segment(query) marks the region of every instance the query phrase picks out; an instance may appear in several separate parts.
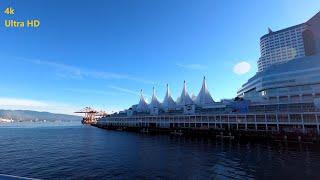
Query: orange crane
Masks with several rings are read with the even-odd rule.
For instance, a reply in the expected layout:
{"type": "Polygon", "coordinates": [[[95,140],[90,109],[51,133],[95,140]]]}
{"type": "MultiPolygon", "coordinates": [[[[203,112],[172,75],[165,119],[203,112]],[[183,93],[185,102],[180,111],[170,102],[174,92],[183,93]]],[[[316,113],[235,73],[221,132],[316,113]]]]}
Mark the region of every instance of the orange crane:
{"type": "Polygon", "coordinates": [[[96,123],[98,119],[102,117],[107,115],[108,114],[104,111],[98,111],[90,107],[85,107],[85,108],[79,111],[75,112],[76,113],[80,113],[84,114],[84,116],[82,122],[84,124],[92,124],[96,123]]]}

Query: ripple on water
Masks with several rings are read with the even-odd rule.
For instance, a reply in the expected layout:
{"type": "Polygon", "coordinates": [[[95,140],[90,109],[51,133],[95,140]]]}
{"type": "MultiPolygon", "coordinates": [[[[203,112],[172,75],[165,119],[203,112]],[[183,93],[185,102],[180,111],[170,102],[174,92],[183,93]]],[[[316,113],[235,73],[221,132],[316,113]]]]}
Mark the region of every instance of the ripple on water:
{"type": "Polygon", "coordinates": [[[238,179],[264,179],[268,178],[275,179],[286,177],[315,179],[320,176],[320,150],[319,146],[313,145],[286,144],[276,143],[225,142],[207,139],[179,137],[167,135],[158,135],[154,136],[142,134],[102,130],[93,127],[76,125],[68,126],[45,126],[24,125],[20,127],[1,127],[0,132],[0,173],[47,179],[59,179],[69,177],[76,179],[87,178],[111,179],[156,178],[162,179],[167,178],[173,179],[180,178],[197,179],[208,178],[227,179],[231,178],[238,179]]]}

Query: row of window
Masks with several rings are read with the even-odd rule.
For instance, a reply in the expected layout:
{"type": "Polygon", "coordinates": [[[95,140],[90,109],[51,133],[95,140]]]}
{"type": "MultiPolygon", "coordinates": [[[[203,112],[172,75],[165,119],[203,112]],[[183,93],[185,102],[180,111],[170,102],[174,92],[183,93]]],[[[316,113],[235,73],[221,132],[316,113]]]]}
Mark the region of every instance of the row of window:
{"type": "Polygon", "coordinates": [[[296,46],[303,45],[303,41],[301,37],[300,39],[297,39],[293,41],[281,41],[280,43],[280,41],[269,44],[263,45],[259,47],[263,50],[266,49],[271,49],[275,47],[276,48],[287,46],[296,46]]]}
{"type": "Polygon", "coordinates": [[[296,39],[293,41],[281,41],[280,43],[280,41],[270,44],[268,44],[260,46],[260,48],[261,50],[268,49],[275,47],[291,46],[298,46],[303,44],[303,41],[301,37],[300,39],[296,39]]]}
{"type": "Polygon", "coordinates": [[[266,44],[275,43],[273,42],[282,41],[289,41],[302,38],[302,33],[299,34],[294,36],[290,36],[281,38],[276,38],[272,39],[264,40],[260,42],[261,45],[266,44]]]}
{"type": "Polygon", "coordinates": [[[266,36],[260,40],[264,40],[272,38],[282,38],[280,37],[286,36],[298,34],[300,33],[306,29],[306,26],[304,25],[300,26],[299,26],[292,29],[289,29],[283,32],[277,33],[272,34],[272,32],[270,35],[266,36]]]}

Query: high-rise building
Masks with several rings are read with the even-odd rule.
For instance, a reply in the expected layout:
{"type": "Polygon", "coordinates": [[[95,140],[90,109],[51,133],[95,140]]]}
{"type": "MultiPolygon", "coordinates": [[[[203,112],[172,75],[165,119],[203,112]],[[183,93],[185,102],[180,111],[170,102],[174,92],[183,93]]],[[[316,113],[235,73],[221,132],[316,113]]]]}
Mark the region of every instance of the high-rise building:
{"type": "Polygon", "coordinates": [[[319,38],[320,12],[307,21],[307,22],[287,28],[277,31],[272,31],[269,27],[269,33],[265,35],[260,38],[260,42],[261,56],[258,61],[258,70],[259,72],[263,71],[271,66],[275,64],[280,64],[294,59],[303,57],[313,55],[319,52],[320,46],[319,38]]]}

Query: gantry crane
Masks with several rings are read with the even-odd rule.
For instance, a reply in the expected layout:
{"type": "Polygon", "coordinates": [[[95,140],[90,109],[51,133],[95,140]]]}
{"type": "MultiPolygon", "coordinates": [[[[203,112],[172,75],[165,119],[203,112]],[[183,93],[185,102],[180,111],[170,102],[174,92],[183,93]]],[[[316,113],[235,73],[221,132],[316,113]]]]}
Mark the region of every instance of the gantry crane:
{"type": "Polygon", "coordinates": [[[107,115],[108,114],[104,111],[98,111],[90,107],[85,107],[85,108],[79,111],[75,112],[76,113],[83,113],[84,115],[82,122],[84,124],[92,124],[96,123],[98,119],[102,117],[107,115]]]}

